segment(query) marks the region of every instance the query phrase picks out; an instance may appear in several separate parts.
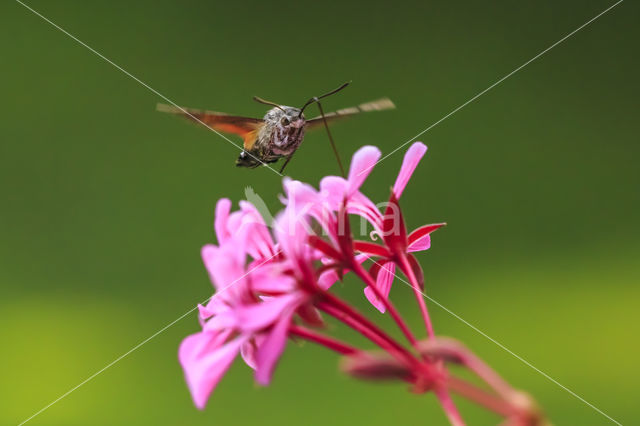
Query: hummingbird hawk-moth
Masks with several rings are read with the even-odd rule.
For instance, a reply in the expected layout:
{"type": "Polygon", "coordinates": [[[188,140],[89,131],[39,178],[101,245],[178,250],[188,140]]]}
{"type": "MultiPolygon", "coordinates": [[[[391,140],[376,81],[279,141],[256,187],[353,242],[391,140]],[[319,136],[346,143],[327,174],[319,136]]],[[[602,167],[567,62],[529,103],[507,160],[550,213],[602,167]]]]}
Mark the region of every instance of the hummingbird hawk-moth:
{"type": "Polygon", "coordinates": [[[156,105],[159,111],[175,114],[207,126],[217,131],[239,135],[243,140],[243,149],[236,161],[236,166],[252,168],[269,163],[274,163],[280,159],[285,158],[281,173],[302,142],[306,130],[316,128],[323,124],[327,125],[327,132],[341,169],[341,164],[327,124],[337,119],[357,114],[362,112],[386,110],[396,108],[389,98],[384,98],[329,113],[324,115],[319,100],[337,92],[350,84],[346,83],[338,88],[321,96],[311,98],[300,108],[282,105],[262,99],[258,97],[253,97],[256,101],[273,107],[265,115],[262,119],[229,115],[224,113],[205,111],[162,104],[156,105]],[[303,112],[308,106],[315,103],[319,105],[321,115],[307,120],[303,112]]]}

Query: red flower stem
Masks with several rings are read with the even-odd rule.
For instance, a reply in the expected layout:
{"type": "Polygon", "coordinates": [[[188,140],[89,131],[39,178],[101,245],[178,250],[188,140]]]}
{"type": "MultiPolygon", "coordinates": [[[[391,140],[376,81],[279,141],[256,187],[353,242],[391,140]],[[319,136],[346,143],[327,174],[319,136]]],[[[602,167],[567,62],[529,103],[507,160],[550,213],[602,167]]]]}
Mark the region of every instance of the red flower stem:
{"type": "MultiPolygon", "coordinates": [[[[396,257],[400,264],[400,267],[409,280],[418,304],[425,326],[428,337],[434,339],[435,335],[428,311],[426,303],[414,272],[405,253],[399,253],[396,257]]],[[[445,411],[454,425],[465,425],[456,406],[449,394],[448,390],[443,389],[438,396],[445,411]]],[[[424,355],[423,359],[426,363],[429,359],[424,355]]],[[[442,364],[441,361],[436,364],[442,364]]]]}
{"type": "Polygon", "coordinates": [[[430,338],[435,338],[435,335],[426,304],[425,299],[413,270],[410,265],[406,255],[403,253],[397,256],[403,271],[409,280],[418,304],[424,321],[427,333],[430,338]]]}
{"type": "Polygon", "coordinates": [[[408,364],[412,369],[418,361],[413,355],[381,329],[353,308],[338,298],[329,293],[325,294],[326,302],[317,302],[316,307],[344,323],[358,332],[378,346],[388,352],[402,362],[408,364]]]}
{"type": "Polygon", "coordinates": [[[351,268],[373,291],[375,295],[384,305],[396,323],[413,347],[417,347],[417,340],[390,300],[381,293],[373,279],[367,271],[357,262],[353,262],[351,268]]]}
{"type": "Polygon", "coordinates": [[[516,392],[500,375],[499,375],[487,364],[473,353],[465,347],[460,347],[458,356],[459,356],[463,365],[473,372],[489,386],[499,395],[503,398],[507,399],[516,392]]]}
{"type": "Polygon", "coordinates": [[[516,411],[513,406],[506,401],[495,395],[488,393],[484,390],[476,386],[456,377],[450,376],[445,383],[447,387],[454,392],[492,411],[505,417],[509,417],[516,413],[516,411]]]}
{"type": "Polygon", "coordinates": [[[289,329],[290,334],[318,344],[343,355],[352,355],[360,352],[358,349],[339,340],[325,335],[304,327],[296,325],[292,325],[289,329]]]}
{"type": "Polygon", "coordinates": [[[458,410],[449,393],[448,389],[444,388],[442,389],[435,389],[435,393],[442,407],[452,426],[464,426],[465,423],[460,414],[458,410]]]}

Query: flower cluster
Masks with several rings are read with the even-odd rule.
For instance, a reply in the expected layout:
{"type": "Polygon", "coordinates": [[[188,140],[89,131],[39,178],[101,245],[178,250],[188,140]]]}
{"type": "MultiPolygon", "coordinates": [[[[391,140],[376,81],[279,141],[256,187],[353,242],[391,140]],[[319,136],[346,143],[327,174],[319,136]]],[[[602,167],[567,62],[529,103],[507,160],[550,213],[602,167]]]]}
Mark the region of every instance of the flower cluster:
{"type": "Polygon", "coordinates": [[[216,206],[215,227],[218,245],[207,245],[202,250],[202,257],[216,291],[206,304],[198,306],[201,331],[186,338],[179,347],[179,356],[190,392],[197,407],[202,409],[221,378],[239,354],[254,371],[257,384],[268,385],[288,338],[293,336],[314,342],[345,356],[344,370],[355,377],[380,380],[394,379],[408,382],[414,392],[433,391],[453,425],[465,424],[449,393],[455,392],[499,413],[512,425],[540,424],[540,416],[528,397],[515,391],[487,366],[456,341],[436,337],[425,303],[422,269],[412,253],[430,248],[430,234],[445,224],[426,225],[407,233],[398,201],[427,147],[418,141],[408,149],[384,211],[360,191],[361,187],[381,155],[377,148],[367,145],[354,153],[348,177],[329,176],[322,179],[318,190],[308,184],[284,178],[283,209],[269,226],[254,205],[246,201],[240,202],[238,211],[231,212],[231,201],[222,198],[216,206]],[[330,287],[347,273],[354,274],[363,284],[365,297],[381,312],[389,314],[407,339],[407,344],[401,344],[355,308],[332,292],[330,287]],[[398,269],[407,278],[402,280],[412,288],[424,321],[427,339],[419,341],[388,297],[398,269]],[[323,314],[332,317],[362,334],[383,352],[377,353],[354,347],[318,331],[324,325],[323,314]],[[490,389],[485,390],[452,376],[446,368],[451,363],[460,364],[474,372],[490,389]],[[349,220],[360,217],[372,232],[362,241],[354,237],[349,220]]]}

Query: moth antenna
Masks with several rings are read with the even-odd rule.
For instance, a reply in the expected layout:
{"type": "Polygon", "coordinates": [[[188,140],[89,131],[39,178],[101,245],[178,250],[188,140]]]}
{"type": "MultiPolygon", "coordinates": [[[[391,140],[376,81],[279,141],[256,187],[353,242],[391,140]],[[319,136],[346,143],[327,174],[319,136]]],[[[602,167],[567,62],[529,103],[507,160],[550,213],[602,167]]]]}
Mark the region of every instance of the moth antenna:
{"type": "Polygon", "coordinates": [[[313,97],[308,100],[303,106],[300,111],[299,117],[301,117],[303,112],[306,107],[313,103],[318,103],[319,100],[334,94],[340,91],[346,87],[352,82],[350,81],[344,83],[339,87],[335,89],[320,96],[313,97]]]}
{"type": "Polygon", "coordinates": [[[259,103],[272,106],[277,108],[284,112],[286,111],[280,106],[280,105],[270,101],[268,101],[257,96],[255,96],[254,95],[253,100],[259,103]]]}

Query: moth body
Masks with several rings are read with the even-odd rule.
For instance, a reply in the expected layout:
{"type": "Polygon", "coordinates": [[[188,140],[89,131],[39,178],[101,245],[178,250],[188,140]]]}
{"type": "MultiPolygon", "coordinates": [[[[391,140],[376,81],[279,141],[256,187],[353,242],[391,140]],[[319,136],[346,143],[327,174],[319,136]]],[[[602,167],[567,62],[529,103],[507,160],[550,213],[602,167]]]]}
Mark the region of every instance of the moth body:
{"type": "MultiPolygon", "coordinates": [[[[316,128],[325,123],[364,112],[386,110],[395,108],[394,104],[387,97],[329,113],[307,120],[303,112],[308,105],[316,102],[320,108],[319,100],[344,88],[349,83],[345,83],[337,89],[318,97],[311,98],[302,108],[280,105],[254,96],[255,101],[273,106],[262,119],[230,115],[224,113],[209,111],[203,111],[168,105],[158,104],[158,110],[178,115],[204,125],[216,132],[233,133],[243,138],[243,148],[235,163],[239,167],[253,168],[275,162],[282,158],[286,159],[285,166],[301,144],[305,135],[306,130],[316,128]]],[[[336,157],[337,153],[327,126],[327,131],[336,157]]]]}
{"type": "Polygon", "coordinates": [[[306,122],[304,115],[300,113],[300,109],[295,107],[283,106],[279,108],[274,108],[268,111],[263,118],[264,124],[260,127],[254,145],[248,150],[243,150],[236,161],[236,165],[242,167],[258,167],[261,163],[258,159],[265,163],[272,163],[277,161],[278,159],[292,155],[300,145],[304,137],[306,122]]]}

